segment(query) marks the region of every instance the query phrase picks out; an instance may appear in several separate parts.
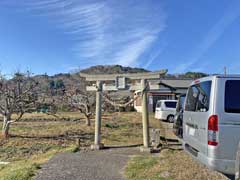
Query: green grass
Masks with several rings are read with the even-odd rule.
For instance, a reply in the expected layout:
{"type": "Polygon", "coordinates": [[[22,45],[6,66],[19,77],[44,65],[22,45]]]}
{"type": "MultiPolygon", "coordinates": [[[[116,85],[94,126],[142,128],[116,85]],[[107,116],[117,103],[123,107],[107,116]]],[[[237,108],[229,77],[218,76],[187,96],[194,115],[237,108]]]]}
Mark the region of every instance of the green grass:
{"type": "Polygon", "coordinates": [[[4,174],[0,177],[1,180],[31,180],[34,175],[34,173],[38,168],[36,167],[40,167],[36,164],[37,165],[29,165],[29,164],[26,166],[20,166],[18,167],[14,166],[14,168],[8,167],[8,171],[7,169],[5,173],[3,170],[4,174]]]}
{"type": "Polygon", "coordinates": [[[161,173],[158,171],[157,167],[159,164],[159,158],[155,156],[139,156],[132,158],[132,159],[128,164],[125,170],[125,174],[127,179],[130,180],[171,180],[171,178],[169,178],[161,177],[161,173]]]}
{"type": "Polygon", "coordinates": [[[73,146],[65,149],[61,151],[55,150],[50,151],[46,153],[39,155],[33,156],[29,159],[16,161],[13,163],[7,164],[9,165],[0,166],[0,180],[32,180],[35,174],[35,172],[41,168],[41,164],[45,163],[47,161],[54,155],[57,153],[62,152],[74,152],[76,149],[77,148],[73,146]]]}

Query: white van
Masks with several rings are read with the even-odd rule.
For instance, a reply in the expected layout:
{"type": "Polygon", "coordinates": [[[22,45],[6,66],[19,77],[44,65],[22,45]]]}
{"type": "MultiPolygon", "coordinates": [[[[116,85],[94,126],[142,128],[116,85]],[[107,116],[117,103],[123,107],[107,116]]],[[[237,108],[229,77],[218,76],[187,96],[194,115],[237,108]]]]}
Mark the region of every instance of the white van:
{"type": "Polygon", "coordinates": [[[156,105],[155,114],[155,118],[158,119],[163,120],[167,120],[167,121],[172,123],[173,121],[174,123],[174,116],[176,112],[176,110],[177,100],[159,100],[156,105]]]}
{"type": "Polygon", "coordinates": [[[213,169],[229,175],[234,175],[235,171],[235,165],[236,155],[240,138],[240,76],[229,76],[231,75],[224,76],[218,75],[204,78],[194,81],[189,88],[186,98],[185,103],[183,121],[183,135],[184,149],[188,152],[195,158],[209,167],[213,169]]]}

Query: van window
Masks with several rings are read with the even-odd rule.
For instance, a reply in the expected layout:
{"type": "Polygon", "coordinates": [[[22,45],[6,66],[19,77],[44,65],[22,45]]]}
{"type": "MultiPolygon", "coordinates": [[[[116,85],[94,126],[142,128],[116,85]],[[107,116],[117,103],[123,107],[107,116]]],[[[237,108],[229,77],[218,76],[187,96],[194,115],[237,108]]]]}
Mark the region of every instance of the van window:
{"type": "Polygon", "coordinates": [[[180,98],[180,108],[183,108],[184,107],[184,103],[185,101],[186,95],[182,96],[180,98]]]}
{"type": "Polygon", "coordinates": [[[177,102],[166,101],[165,104],[166,107],[169,108],[176,108],[176,106],[177,102]]]}
{"type": "Polygon", "coordinates": [[[240,80],[227,80],[225,86],[225,112],[232,113],[240,113],[240,84],[240,80]]]}
{"type": "Polygon", "coordinates": [[[185,108],[186,111],[203,112],[204,112],[208,111],[209,107],[210,96],[211,90],[211,86],[212,82],[210,81],[206,81],[192,86],[189,88],[186,101],[185,108]]]}
{"type": "Polygon", "coordinates": [[[180,112],[182,109],[183,111],[185,98],[187,96],[183,95],[179,97],[177,104],[176,111],[180,112]]]}

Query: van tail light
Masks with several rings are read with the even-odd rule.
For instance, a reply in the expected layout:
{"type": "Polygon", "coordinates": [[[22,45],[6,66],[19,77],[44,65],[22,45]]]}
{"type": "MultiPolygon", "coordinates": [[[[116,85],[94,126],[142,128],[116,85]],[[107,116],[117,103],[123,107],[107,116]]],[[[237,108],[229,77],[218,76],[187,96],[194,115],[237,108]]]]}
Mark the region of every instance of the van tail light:
{"type": "Polygon", "coordinates": [[[218,117],[217,115],[213,115],[209,117],[208,122],[208,145],[215,146],[219,145],[218,144],[218,117]]]}

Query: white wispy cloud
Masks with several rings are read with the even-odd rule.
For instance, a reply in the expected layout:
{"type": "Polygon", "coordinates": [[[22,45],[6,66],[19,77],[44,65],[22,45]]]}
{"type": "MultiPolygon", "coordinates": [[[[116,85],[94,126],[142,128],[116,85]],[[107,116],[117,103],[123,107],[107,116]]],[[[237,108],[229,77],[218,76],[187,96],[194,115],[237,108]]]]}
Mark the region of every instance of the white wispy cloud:
{"type": "Polygon", "coordinates": [[[237,1],[234,2],[236,3],[231,4],[226,11],[216,24],[214,24],[212,28],[208,31],[204,38],[198,45],[193,56],[186,62],[183,63],[175,68],[174,73],[179,72],[184,72],[198,62],[201,57],[213,46],[224,33],[227,28],[240,16],[240,9],[239,5],[237,1]]]}
{"type": "Polygon", "coordinates": [[[152,44],[156,37],[153,35],[149,35],[143,37],[138,40],[137,40],[132,43],[130,43],[126,44],[126,46],[122,48],[122,50],[117,53],[116,53],[114,61],[118,64],[120,64],[124,66],[137,66],[139,65],[137,61],[141,54],[152,44]]]}
{"type": "Polygon", "coordinates": [[[90,0],[86,1],[82,0],[23,0],[20,6],[24,9],[28,9],[32,14],[46,16],[51,19],[55,23],[57,27],[63,29],[66,34],[73,40],[73,47],[71,47],[73,53],[83,61],[85,61],[80,63],[92,65],[95,64],[108,64],[135,65],[147,64],[145,62],[140,62],[139,60],[142,54],[148,50],[155,42],[159,36],[160,32],[164,30],[166,26],[166,16],[160,3],[152,3],[147,0],[139,1],[136,0],[132,1],[125,0],[121,1],[109,0],[90,0]]]}
{"type": "MultiPolygon", "coordinates": [[[[156,50],[152,51],[152,53],[150,55],[148,59],[146,59],[146,61],[144,65],[143,64],[143,68],[147,69],[159,56],[166,48],[168,44],[168,43],[165,42],[163,45],[163,46],[156,48],[156,50]]],[[[160,60],[159,58],[158,60],[160,60]]]]}

